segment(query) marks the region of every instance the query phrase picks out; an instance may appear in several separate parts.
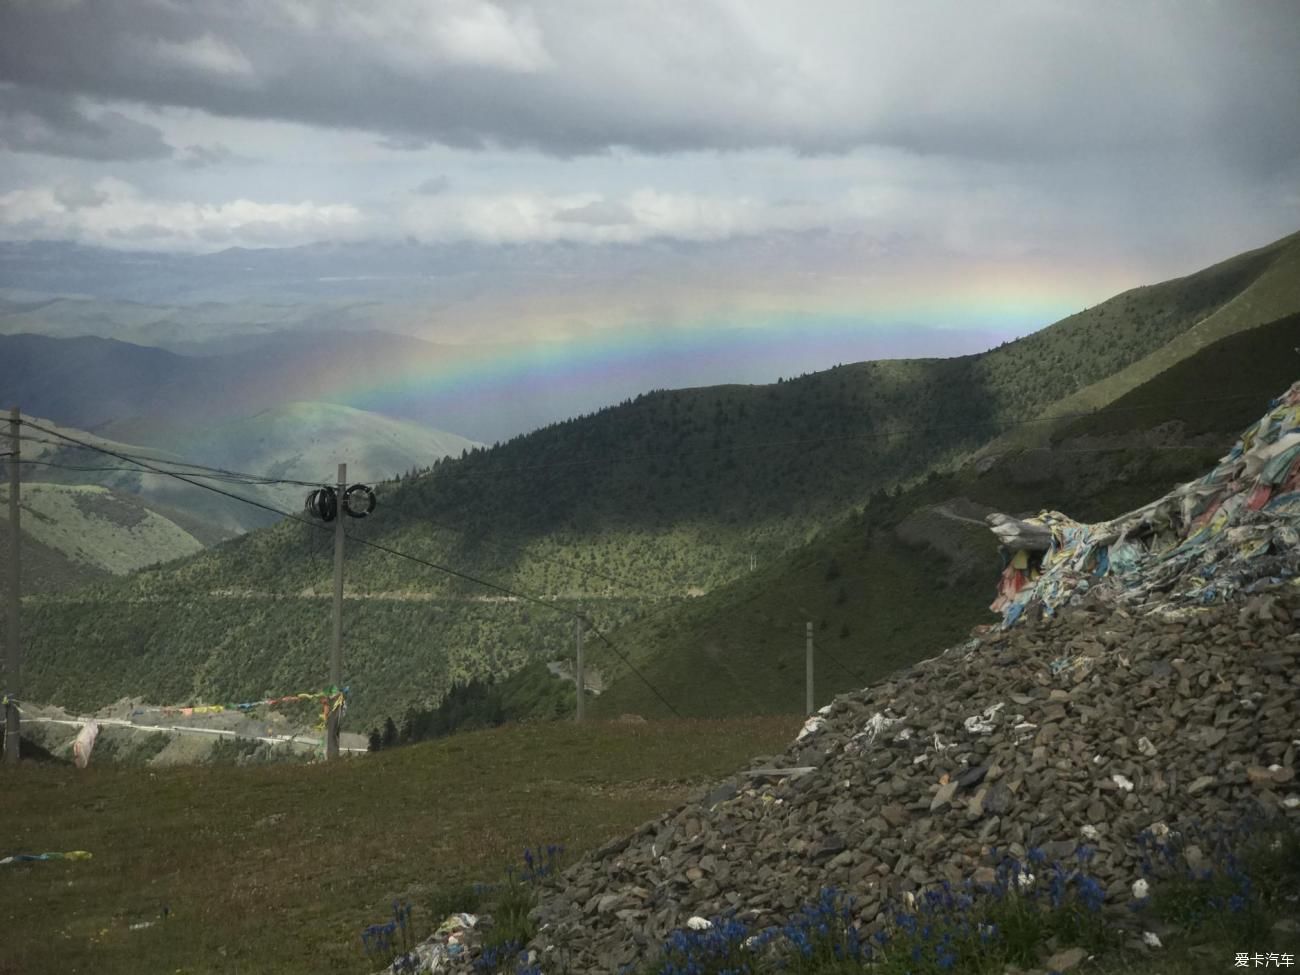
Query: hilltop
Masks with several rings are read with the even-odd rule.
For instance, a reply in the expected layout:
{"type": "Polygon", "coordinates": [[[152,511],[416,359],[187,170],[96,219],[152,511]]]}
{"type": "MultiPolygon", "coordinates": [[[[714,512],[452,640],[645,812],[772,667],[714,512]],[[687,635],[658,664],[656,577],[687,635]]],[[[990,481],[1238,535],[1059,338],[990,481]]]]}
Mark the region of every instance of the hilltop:
{"type": "MultiPolygon", "coordinates": [[[[834,601],[854,575],[873,574],[878,601],[852,600],[880,666],[893,666],[979,609],[975,583],[962,583],[960,567],[937,572],[878,520],[893,491],[942,472],[990,439],[1049,412],[1065,398],[1139,362],[1230,305],[1272,314],[1283,303],[1277,280],[1300,250],[1299,235],[1176,281],[1120,295],[1024,339],[975,357],[857,363],[764,386],[730,386],[656,392],[436,465],[421,475],[383,488],[378,515],[350,528],[354,535],[539,597],[551,606],[584,614],[647,662],[701,645],[700,595],[731,585],[770,616],[791,598],[782,589],[796,577],[834,601]],[[866,503],[885,562],[863,564],[862,510],[866,503]],[[928,613],[936,576],[958,587],[952,610],[928,613]],[[834,568],[824,556],[831,536],[842,555],[834,568]]],[[[322,680],[328,621],[329,561],[320,532],[286,523],[111,587],[88,590],[73,600],[31,600],[31,613],[42,645],[67,645],[65,635],[93,618],[98,639],[57,656],[32,648],[33,695],[71,707],[91,707],[130,693],[161,701],[206,696],[235,697],[287,683],[302,687],[322,680]]],[[[349,635],[345,680],[354,687],[354,717],[364,723],[440,697],[453,681],[512,672],[530,660],[570,653],[572,621],[545,607],[495,595],[443,573],[353,545],[348,559],[349,635]]],[[[739,703],[715,693],[750,662],[716,648],[658,678],[727,709],[778,707],[761,696],[739,703]]],[[[1089,483],[1112,498],[1115,473],[1137,466],[1151,484],[1181,477],[1174,453],[1138,453],[1125,461],[1120,453],[1089,483]]],[[[1026,498],[1051,496],[1046,483],[1030,492],[1023,473],[1044,468],[1037,459],[995,475],[1026,498]]],[[[762,622],[770,651],[802,646],[786,619],[762,622]]],[[[848,648],[855,626],[822,609],[828,636],[848,648]]],[[[936,483],[932,505],[963,494],[963,485],[936,483]]],[[[988,493],[986,503],[1016,510],[1017,501],[988,493]]],[[[793,604],[790,617],[801,622],[815,607],[793,604]]],[[[845,677],[866,667],[845,659],[845,677]]],[[[1073,478],[1068,462],[1053,478],[1073,478]]]]}

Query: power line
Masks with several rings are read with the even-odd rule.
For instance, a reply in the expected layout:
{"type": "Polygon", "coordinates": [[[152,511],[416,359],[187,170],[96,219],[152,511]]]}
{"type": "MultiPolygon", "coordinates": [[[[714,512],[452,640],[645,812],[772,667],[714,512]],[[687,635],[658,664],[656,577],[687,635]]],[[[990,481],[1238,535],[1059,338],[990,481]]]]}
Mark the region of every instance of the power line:
{"type": "MultiPolygon", "coordinates": [[[[164,476],[170,476],[175,473],[191,473],[153,470],[136,467],[94,466],[61,464],[56,462],[28,459],[24,459],[19,463],[77,472],[115,472],[164,476]]],[[[271,486],[279,482],[270,481],[265,482],[213,474],[192,474],[196,477],[201,477],[205,480],[213,480],[250,486],[271,486]]]]}
{"type": "MultiPolygon", "coordinates": [[[[625,663],[628,667],[677,718],[682,716],[632,663],[582,614],[573,612],[539,598],[471,575],[354,535],[349,537],[361,545],[420,564],[446,574],[529,602],[584,622],[601,641],[625,663]]],[[[201,483],[177,472],[151,468],[157,473],[170,475],[184,482],[243,502],[325,531],[331,530],[324,526],[257,501],[240,496],[208,484],[201,483]]],[[[122,459],[128,459],[121,454],[77,439],[24,420],[24,424],[40,431],[65,439],[82,447],[122,459]]]]}
{"type": "MultiPolygon", "coordinates": [[[[322,483],[269,478],[184,462],[163,462],[191,469],[183,472],[159,468],[133,455],[110,450],[24,420],[25,425],[61,439],[82,449],[96,451],[142,467],[144,471],[124,469],[134,473],[150,472],[171,477],[316,528],[325,527],[276,508],[192,479],[197,476],[209,480],[224,478],[251,485],[272,483],[314,487],[322,483]],[[206,475],[192,471],[212,472],[206,475]]],[[[412,561],[448,575],[548,608],[591,624],[586,617],[530,595],[353,535],[358,543],[394,556],[412,561]]],[[[801,446],[826,443],[890,439],[901,436],[923,436],[925,431],[890,431],[850,436],[764,442],[679,452],[675,456],[788,446],[801,446]]],[[[466,471],[465,474],[498,474],[555,468],[571,467],[666,455],[661,452],[624,455],[595,461],[576,461],[479,471],[466,471]]],[[[1135,411],[1177,405],[1152,403],[1138,406],[1026,419],[1002,424],[1003,430],[1031,424],[1135,411]]],[[[678,717],[678,712],[618,648],[592,625],[592,632],[678,717]]],[[[1233,396],[1201,399],[1193,402],[1198,404],[1258,398],[1256,394],[1241,394],[1233,396]]],[[[591,570],[565,565],[571,570],[594,574],[626,585],[626,581],[591,570]]],[[[828,652],[827,656],[854,679],[861,679],[828,652]]],[[[967,429],[985,430],[988,424],[967,425],[967,429]]],[[[59,446],[58,442],[24,438],[59,446]]],[[[542,560],[564,565],[560,560],[542,560]]],[[[1064,452],[1090,452],[1085,449],[1064,452]]],[[[676,604],[671,603],[664,607],[665,611],[676,604]]],[[[961,429],[950,425],[945,430],[961,429]]],[[[1167,449],[1201,449],[1192,447],[1167,449]]],[[[48,462],[46,466],[63,466],[48,462]]]]}
{"type": "MultiPolygon", "coordinates": [[[[994,436],[1022,426],[1154,409],[1258,399],[1258,394],[1237,394],[1228,396],[1173,402],[1144,404],[1016,420],[990,424],[953,424],[916,430],[898,430],[829,437],[758,441],[742,444],[698,448],[688,451],[660,451],[622,454],[596,459],[552,462],[541,464],[481,469],[449,469],[441,476],[473,477],[491,476],[611,464],[642,459],[677,458],[717,453],[841,443],[925,437],[936,432],[967,431],[988,431],[993,426],[994,436]]],[[[94,450],[109,454],[132,464],[161,463],[187,469],[182,472],[207,479],[218,479],[216,475],[235,483],[316,487],[331,483],[328,479],[315,481],[271,477],[183,461],[149,458],[99,447],[23,420],[26,425],[69,441],[78,449],[94,450]],[[210,478],[195,471],[210,472],[210,478]]],[[[66,444],[41,438],[19,436],[22,440],[60,447],[66,444]]],[[[1054,450],[1050,447],[1032,447],[1025,450],[1054,450]]],[[[154,473],[173,474],[152,468],[154,473]]],[[[1153,449],[1199,449],[1190,447],[1153,449]]]]}
{"type": "Polygon", "coordinates": [[[271,477],[165,458],[145,457],[124,452],[117,452],[72,438],[53,430],[48,430],[24,419],[23,424],[64,439],[71,443],[19,435],[21,440],[53,446],[63,449],[74,449],[91,450],[109,454],[131,463],[141,464],[152,463],[166,464],[187,469],[182,473],[190,473],[194,476],[208,476],[195,473],[197,471],[210,472],[213,478],[220,478],[252,484],[316,487],[331,483],[327,480],[309,481],[271,477]]]}

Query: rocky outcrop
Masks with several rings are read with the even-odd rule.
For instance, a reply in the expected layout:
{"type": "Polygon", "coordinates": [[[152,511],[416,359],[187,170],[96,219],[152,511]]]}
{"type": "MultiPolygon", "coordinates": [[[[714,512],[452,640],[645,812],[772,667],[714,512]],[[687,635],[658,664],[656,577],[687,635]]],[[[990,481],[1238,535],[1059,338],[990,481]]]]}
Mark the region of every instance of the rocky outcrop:
{"type": "Polygon", "coordinates": [[[652,954],[667,935],[693,917],[735,912],[759,925],[779,923],[829,884],[856,895],[858,921],[866,931],[880,926],[889,899],[946,882],[986,879],[1004,854],[1024,858],[1035,847],[1049,859],[1068,859],[1084,841],[1097,850],[1090,867],[1113,902],[1126,900],[1139,873],[1135,836],[1157,824],[1221,819],[1244,805],[1270,815],[1294,815],[1300,803],[1295,775],[1300,711],[1300,588],[1290,584],[1270,593],[1200,611],[1177,623],[1083,603],[1056,616],[964,644],[875,686],[841,697],[812,720],[786,754],[764,759],[688,803],[598,850],[549,883],[536,910],[538,954],[562,953],[574,972],[608,972],[652,954]]]}

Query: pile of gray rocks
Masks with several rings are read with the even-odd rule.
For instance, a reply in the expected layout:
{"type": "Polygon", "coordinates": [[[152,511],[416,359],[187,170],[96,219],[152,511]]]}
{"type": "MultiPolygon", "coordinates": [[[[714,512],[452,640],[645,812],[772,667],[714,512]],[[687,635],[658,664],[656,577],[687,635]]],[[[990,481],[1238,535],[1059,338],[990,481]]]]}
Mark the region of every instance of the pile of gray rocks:
{"type": "Polygon", "coordinates": [[[1109,902],[1124,903],[1140,875],[1137,834],[1239,815],[1244,808],[1270,816],[1300,816],[1300,783],[1294,778],[1300,733],[1300,586],[1287,582],[1268,592],[1203,609],[1178,622],[1138,616],[1084,599],[1052,619],[1033,619],[1013,630],[989,633],[873,686],[841,696],[811,719],[785,754],[757,760],[747,769],[591,854],[546,883],[534,915],[540,930],[530,947],[541,957],[564,958],[567,971],[609,973],[654,957],[665,937],[694,918],[734,913],[758,926],[780,923],[829,885],[856,896],[856,919],[866,934],[883,926],[890,903],[945,882],[992,882],[994,866],[1006,855],[1023,859],[1035,847],[1052,859],[1067,860],[1083,842],[1097,850],[1089,871],[1105,886],[1109,902]]]}

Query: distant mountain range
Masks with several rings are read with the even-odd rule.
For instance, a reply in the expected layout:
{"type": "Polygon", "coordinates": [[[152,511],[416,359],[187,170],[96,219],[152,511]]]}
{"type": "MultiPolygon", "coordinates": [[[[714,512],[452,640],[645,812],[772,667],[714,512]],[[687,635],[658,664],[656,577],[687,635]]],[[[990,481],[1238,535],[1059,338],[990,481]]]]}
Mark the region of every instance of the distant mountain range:
{"type": "MultiPolygon", "coordinates": [[[[291,403],[336,401],[340,392],[402,383],[424,370],[426,361],[452,352],[413,338],[381,333],[302,336],[277,331],[254,350],[204,356],[186,355],[99,337],[57,338],[41,335],[0,335],[0,392],[27,410],[105,436],[162,444],[199,426],[243,418],[291,403]]],[[[468,405],[448,424],[429,422],[437,430],[473,415],[468,405]]]]}
{"type": "MultiPolygon", "coordinates": [[[[432,470],[383,488],[378,515],[350,527],[353,535],[420,557],[422,565],[354,544],[349,550],[346,680],[354,690],[352,718],[362,722],[440,698],[455,681],[514,673],[529,661],[570,654],[574,621],[555,609],[584,613],[689,713],[796,709],[789,695],[803,620],[816,621],[827,657],[825,692],[936,650],[981,618],[993,572],[982,565],[988,533],[963,521],[989,505],[1015,511],[1043,502],[1080,504],[1079,515],[1117,510],[1200,464],[1196,450],[1222,450],[1221,436],[1187,451],[1149,451],[1150,432],[1214,388],[1216,362],[1247,370],[1233,385],[1252,418],[1276,391],[1275,373],[1297,370],[1274,346],[1295,331],[1300,302],[1300,234],[1175,281],[1127,292],[1025,338],[975,357],[855,363],[765,386],[721,386],[654,392],[433,466],[432,470]],[[1153,400],[1141,436],[1059,456],[1010,437],[1014,431],[1043,428],[1042,446],[1067,433],[1081,396],[1089,409],[1121,403],[1184,363],[1194,364],[1180,402],[1153,400]],[[545,605],[505,596],[429,567],[432,562],[532,595],[545,605]],[[1251,357],[1222,344],[1258,339],[1264,360],[1251,373],[1251,357]],[[962,464],[990,441],[997,447],[976,466],[962,464]]],[[[62,599],[33,599],[32,696],[81,709],[131,693],[166,699],[231,697],[324,680],[330,569],[316,530],[289,522],[177,562],[62,599]]],[[[604,642],[592,639],[592,655],[614,679],[599,707],[661,708],[604,642]]],[[[1234,415],[1224,410],[1206,429],[1220,432],[1234,415]]]]}

